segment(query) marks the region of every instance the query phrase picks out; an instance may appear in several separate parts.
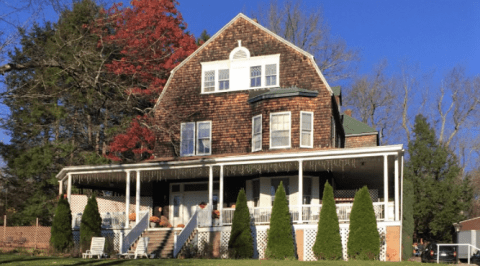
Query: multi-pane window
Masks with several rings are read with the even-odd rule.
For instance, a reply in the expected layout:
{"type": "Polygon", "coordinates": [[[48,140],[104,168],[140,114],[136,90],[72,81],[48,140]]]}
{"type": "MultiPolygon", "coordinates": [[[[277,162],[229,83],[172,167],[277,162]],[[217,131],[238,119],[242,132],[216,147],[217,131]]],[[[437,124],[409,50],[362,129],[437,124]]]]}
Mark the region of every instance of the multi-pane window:
{"type": "Polygon", "coordinates": [[[266,65],[265,68],[266,86],[272,86],[278,84],[276,83],[277,77],[277,65],[275,64],[269,64],[271,65],[266,65]]]}
{"type": "Polygon", "coordinates": [[[261,85],[261,66],[254,66],[250,68],[250,78],[251,82],[250,83],[250,87],[260,87],[261,85]]]}
{"type": "Polygon", "coordinates": [[[312,178],[308,178],[304,177],[303,180],[303,200],[302,204],[310,204],[312,196],[311,197],[312,185],[312,178]]]}
{"type": "Polygon", "coordinates": [[[260,191],[260,180],[258,179],[252,181],[253,193],[253,195],[254,207],[259,207],[260,191]]]}
{"type": "Polygon", "coordinates": [[[197,155],[206,155],[211,154],[211,122],[207,121],[208,122],[198,122],[197,125],[198,130],[197,131],[197,155]]]}
{"type": "Polygon", "coordinates": [[[219,90],[228,90],[229,88],[229,69],[222,69],[224,70],[219,70],[219,76],[218,81],[219,79],[219,90]]]}
{"type": "Polygon", "coordinates": [[[301,136],[300,145],[302,147],[308,147],[312,148],[313,146],[313,113],[309,112],[301,112],[301,120],[300,118],[301,126],[301,136]]]}
{"type": "Polygon", "coordinates": [[[204,91],[206,92],[210,92],[215,91],[215,70],[210,70],[212,71],[205,71],[204,74],[204,91]]]}
{"type": "Polygon", "coordinates": [[[181,134],[180,155],[183,156],[204,155],[208,155],[211,154],[211,123],[210,121],[200,122],[196,124],[195,122],[181,123],[181,134]]]}
{"type": "Polygon", "coordinates": [[[282,182],[285,192],[287,200],[288,203],[289,201],[289,189],[290,191],[289,182],[289,178],[272,178],[271,181],[271,190],[270,188],[271,194],[271,201],[272,207],[274,202],[276,190],[277,190],[280,184],[280,182],[282,182]]]}
{"type": "Polygon", "coordinates": [[[258,115],[258,116],[253,117],[252,126],[252,151],[257,151],[262,149],[262,115],[258,115]]]}
{"type": "Polygon", "coordinates": [[[280,113],[272,113],[270,117],[270,148],[290,148],[291,119],[290,118],[291,114],[290,112],[284,112],[280,113]]]}
{"type": "Polygon", "coordinates": [[[183,156],[189,156],[194,155],[195,151],[195,124],[194,122],[190,122],[188,123],[182,123],[181,126],[181,136],[180,155],[183,156]]]}

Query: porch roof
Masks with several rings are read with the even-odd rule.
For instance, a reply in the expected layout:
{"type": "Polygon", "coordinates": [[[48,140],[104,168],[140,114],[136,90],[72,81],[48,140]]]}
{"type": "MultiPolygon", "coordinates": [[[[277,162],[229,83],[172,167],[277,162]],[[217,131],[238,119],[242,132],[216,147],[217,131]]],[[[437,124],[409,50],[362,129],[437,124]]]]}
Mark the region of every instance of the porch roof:
{"type": "MultiPolygon", "coordinates": [[[[56,179],[64,181],[68,174],[79,175],[100,175],[105,178],[112,178],[117,177],[129,171],[138,171],[154,173],[160,171],[167,171],[197,168],[207,168],[211,166],[229,166],[254,165],[263,165],[277,163],[282,163],[286,165],[300,161],[317,161],[341,159],[358,159],[382,156],[385,155],[403,155],[403,145],[393,145],[369,147],[344,149],[340,149],[308,151],[307,150],[294,153],[289,152],[279,153],[270,153],[228,156],[220,157],[213,157],[190,160],[145,162],[133,164],[114,164],[95,166],[72,166],[63,168],[56,176],[56,179]]],[[[332,165],[329,167],[339,167],[342,169],[352,163],[347,162],[340,165],[332,165]]],[[[203,176],[203,171],[194,171],[203,176]]],[[[375,168],[375,165],[371,167],[375,168]]]]}

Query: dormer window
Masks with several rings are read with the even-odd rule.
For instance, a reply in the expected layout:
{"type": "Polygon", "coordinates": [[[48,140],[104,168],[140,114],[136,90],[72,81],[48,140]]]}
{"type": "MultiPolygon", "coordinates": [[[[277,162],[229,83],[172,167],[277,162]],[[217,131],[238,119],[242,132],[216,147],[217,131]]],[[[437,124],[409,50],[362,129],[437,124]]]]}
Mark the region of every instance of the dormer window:
{"type": "Polygon", "coordinates": [[[280,59],[280,54],[251,57],[248,49],[242,46],[239,40],[239,46],[232,50],[228,60],[224,60],[208,62],[201,62],[202,68],[202,93],[210,93],[230,91],[245,90],[251,89],[279,87],[280,81],[279,69],[280,59]]]}
{"type": "Polygon", "coordinates": [[[260,87],[261,85],[261,66],[255,66],[250,68],[250,77],[251,83],[250,87],[260,87]]]}

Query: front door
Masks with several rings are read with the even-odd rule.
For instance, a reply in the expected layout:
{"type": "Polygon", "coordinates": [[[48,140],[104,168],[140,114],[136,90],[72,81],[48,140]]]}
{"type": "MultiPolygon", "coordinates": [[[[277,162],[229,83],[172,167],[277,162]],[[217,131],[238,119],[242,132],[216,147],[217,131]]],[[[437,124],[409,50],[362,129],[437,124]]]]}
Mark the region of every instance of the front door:
{"type": "Polygon", "coordinates": [[[184,209],[183,196],[181,193],[173,193],[171,199],[172,201],[170,205],[171,206],[170,215],[171,216],[170,221],[172,221],[172,225],[175,227],[179,224],[184,224],[183,218],[184,220],[183,209],[184,209]]]}

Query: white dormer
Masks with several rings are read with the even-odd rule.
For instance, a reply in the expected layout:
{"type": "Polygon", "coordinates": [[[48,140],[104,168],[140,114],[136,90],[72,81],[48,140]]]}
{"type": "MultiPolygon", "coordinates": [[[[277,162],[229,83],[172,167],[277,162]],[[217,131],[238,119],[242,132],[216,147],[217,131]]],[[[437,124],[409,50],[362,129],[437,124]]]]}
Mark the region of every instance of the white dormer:
{"type": "Polygon", "coordinates": [[[279,87],[280,81],[279,68],[280,54],[251,57],[248,49],[241,46],[241,40],[238,41],[239,46],[232,50],[228,60],[224,60],[208,62],[202,62],[202,93],[214,93],[228,91],[233,91],[253,89],[279,87]]]}

